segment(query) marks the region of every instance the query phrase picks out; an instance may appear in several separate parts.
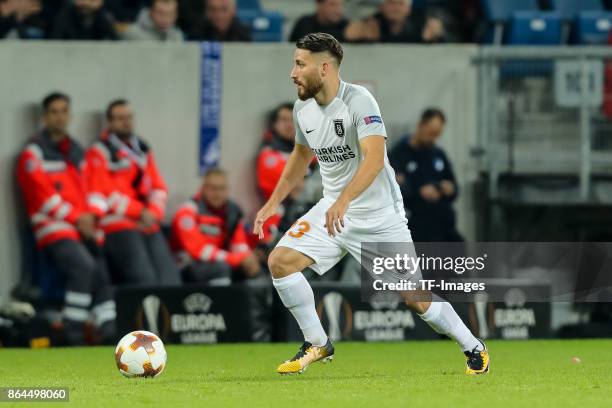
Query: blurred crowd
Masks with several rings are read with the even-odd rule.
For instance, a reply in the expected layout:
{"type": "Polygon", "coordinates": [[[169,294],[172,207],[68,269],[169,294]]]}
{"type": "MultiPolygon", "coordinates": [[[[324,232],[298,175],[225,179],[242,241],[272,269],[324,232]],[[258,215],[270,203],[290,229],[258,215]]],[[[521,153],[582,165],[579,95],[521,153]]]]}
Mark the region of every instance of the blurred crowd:
{"type": "MultiPolygon", "coordinates": [[[[102,40],[203,41],[207,40],[251,42],[251,28],[239,19],[236,0],[0,0],[0,38],[14,39],[102,40]]],[[[414,10],[411,0],[381,0],[372,2],[377,9],[375,13],[365,18],[355,18],[345,13],[345,0],[304,0],[312,2],[313,12],[297,19],[291,28],[288,40],[293,41],[310,32],[327,32],[346,42],[436,43],[472,41],[480,13],[479,0],[428,0],[425,7],[414,10]]]]}

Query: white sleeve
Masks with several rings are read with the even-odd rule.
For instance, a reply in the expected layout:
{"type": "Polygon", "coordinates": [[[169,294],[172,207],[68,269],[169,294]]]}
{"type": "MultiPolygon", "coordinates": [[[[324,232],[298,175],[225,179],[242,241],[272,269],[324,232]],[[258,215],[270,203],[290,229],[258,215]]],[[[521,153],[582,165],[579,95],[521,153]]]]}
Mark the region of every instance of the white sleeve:
{"type": "Polygon", "coordinates": [[[295,143],[309,147],[309,145],[299,125],[299,123],[297,117],[297,113],[298,109],[297,106],[297,102],[294,106],[293,111],[293,120],[295,131],[295,143]]]}
{"type": "Polygon", "coordinates": [[[386,129],[385,128],[378,105],[374,97],[368,94],[359,94],[352,99],[350,108],[352,109],[353,122],[357,130],[358,139],[362,139],[369,136],[376,135],[387,137],[386,129]]]}

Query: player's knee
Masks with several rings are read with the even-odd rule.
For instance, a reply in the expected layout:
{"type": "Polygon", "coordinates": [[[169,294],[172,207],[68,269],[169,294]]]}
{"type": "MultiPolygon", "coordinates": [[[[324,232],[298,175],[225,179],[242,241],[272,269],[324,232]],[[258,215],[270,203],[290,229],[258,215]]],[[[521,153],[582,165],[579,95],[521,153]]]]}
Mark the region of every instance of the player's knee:
{"type": "Polygon", "coordinates": [[[297,271],[294,266],[290,254],[285,251],[275,248],[269,256],[268,261],[268,266],[273,278],[278,279],[289,275],[297,271]]]}

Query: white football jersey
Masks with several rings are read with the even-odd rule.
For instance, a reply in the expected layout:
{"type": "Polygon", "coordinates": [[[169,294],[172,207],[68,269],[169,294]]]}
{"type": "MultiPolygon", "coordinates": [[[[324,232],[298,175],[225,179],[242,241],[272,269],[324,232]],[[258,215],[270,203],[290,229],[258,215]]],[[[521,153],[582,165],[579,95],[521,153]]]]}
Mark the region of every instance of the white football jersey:
{"type": "MultiPolygon", "coordinates": [[[[319,106],[313,97],[305,101],[297,100],[294,106],[293,115],[296,132],[296,143],[310,147],[317,156],[321,172],[325,199],[336,200],[352,179],[363,158],[358,140],[374,135],[387,136],[384,124],[377,102],[366,88],[341,81],[338,93],[332,102],[325,106],[319,106]]],[[[369,187],[351,202],[347,211],[346,216],[372,216],[375,212],[395,212],[404,216],[403,203],[400,190],[396,180],[394,171],[390,165],[385,146],[384,167],[369,187]]]]}

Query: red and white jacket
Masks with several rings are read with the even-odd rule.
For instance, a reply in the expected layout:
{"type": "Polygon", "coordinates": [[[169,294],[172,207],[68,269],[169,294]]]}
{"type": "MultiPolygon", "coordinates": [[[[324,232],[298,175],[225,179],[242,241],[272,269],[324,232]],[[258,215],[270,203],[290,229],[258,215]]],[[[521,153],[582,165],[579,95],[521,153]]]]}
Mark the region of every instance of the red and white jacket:
{"type": "MultiPolygon", "coordinates": [[[[285,140],[271,132],[267,132],[264,136],[264,141],[261,146],[256,159],[256,175],[258,188],[264,199],[268,200],[272,194],[281,176],[287,161],[293,149],[293,143],[285,140]]],[[[272,240],[276,234],[281,219],[283,214],[282,204],[278,213],[273,215],[267,219],[263,226],[264,237],[262,241],[267,242],[272,240]]],[[[255,247],[258,241],[257,236],[250,236],[250,246],[255,247]]]]}
{"type": "Polygon", "coordinates": [[[171,246],[179,258],[180,264],[185,265],[193,261],[216,262],[224,262],[233,268],[238,267],[250,251],[244,227],[241,220],[242,213],[238,206],[230,201],[221,211],[214,211],[208,208],[203,199],[199,195],[180,206],[172,221],[172,231],[171,246]]]}
{"type": "Polygon", "coordinates": [[[100,225],[106,234],[126,230],[130,230],[139,228],[138,224],[142,211],[146,208],[154,214],[159,223],[143,232],[150,233],[159,231],[159,225],[165,214],[167,195],[167,187],[157,167],[152,152],[147,144],[134,136],[129,146],[125,144],[117,137],[105,131],[86,153],[84,175],[88,189],[87,194],[87,202],[100,219],[100,225]]]}
{"type": "Polygon", "coordinates": [[[18,183],[22,192],[26,209],[33,227],[35,237],[38,247],[42,247],[63,239],[79,240],[80,236],[75,226],[76,221],[82,214],[90,211],[86,202],[86,187],[82,176],[83,150],[79,144],[68,136],[58,143],[53,143],[47,130],[43,131],[31,138],[19,156],[16,171],[18,183]]]}

